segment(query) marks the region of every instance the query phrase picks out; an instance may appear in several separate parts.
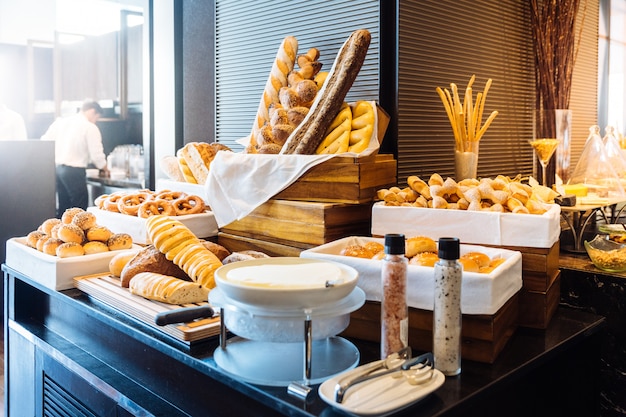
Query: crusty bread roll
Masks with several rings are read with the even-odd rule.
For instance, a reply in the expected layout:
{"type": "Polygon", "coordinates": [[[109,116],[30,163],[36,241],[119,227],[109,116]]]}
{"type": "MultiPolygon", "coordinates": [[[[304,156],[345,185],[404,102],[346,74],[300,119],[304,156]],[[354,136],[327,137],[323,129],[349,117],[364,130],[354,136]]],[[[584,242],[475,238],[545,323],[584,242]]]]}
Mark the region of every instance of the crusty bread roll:
{"type": "Polygon", "coordinates": [[[461,264],[464,272],[479,272],[480,269],[478,265],[473,259],[469,258],[460,258],[459,261],[461,264]]]}
{"type": "Polygon", "coordinates": [[[465,253],[461,257],[461,259],[468,258],[474,260],[478,266],[480,268],[489,266],[491,262],[491,260],[489,256],[481,252],[473,251],[465,253]]]}
{"type": "Polygon", "coordinates": [[[123,269],[133,257],[137,254],[137,250],[129,250],[125,251],[121,251],[113,256],[109,262],[109,271],[112,275],[116,277],[120,277],[123,269]]]}
{"type": "Polygon", "coordinates": [[[155,272],[170,276],[184,280],[191,280],[186,273],[170,260],[153,245],[148,245],[135,254],[127,263],[123,268],[120,274],[121,282],[121,287],[128,287],[131,280],[135,275],[144,272],[155,272]]]}
{"type": "Polygon", "coordinates": [[[169,216],[157,215],[147,218],[146,225],[148,234],[155,247],[170,260],[180,267],[194,281],[202,285],[206,288],[211,289],[215,287],[214,273],[216,269],[222,266],[220,259],[202,244],[201,240],[197,238],[189,228],[179,221],[169,216]]]}
{"type": "Polygon", "coordinates": [[[224,265],[231,263],[236,262],[255,259],[266,258],[270,256],[262,252],[251,250],[243,250],[245,251],[234,252],[222,260],[224,265]]]}
{"type": "Polygon", "coordinates": [[[223,246],[216,243],[210,241],[202,240],[202,244],[214,254],[215,254],[220,261],[222,261],[228,256],[232,253],[231,252],[223,246]]]}
{"type": "Polygon", "coordinates": [[[129,288],[131,293],[150,299],[170,304],[187,304],[204,302],[208,300],[208,289],[197,283],[181,280],[174,277],[152,272],[143,272],[134,276],[130,283],[129,288]]]}
{"type": "Polygon", "coordinates": [[[437,254],[433,252],[422,252],[413,257],[409,260],[409,264],[429,267],[433,267],[434,265],[439,259],[437,254]]]}
{"type": "Polygon", "coordinates": [[[417,236],[406,239],[406,243],[405,254],[407,258],[411,258],[420,253],[426,252],[430,252],[437,253],[438,250],[436,242],[432,239],[428,237],[424,236],[417,236]]]}
{"type": "Polygon", "coordinates": [[[284,38],[279,47],[264,88],[263,94],[258,107],[251,134],[250,144],[248,150],[254,153],[257,146],[256,139],[258,131],[270,120],[269,114],[269,110],[272,105],[279,103],[279,92],[282,87],[288,86],[288,75],[292,71],[296,61],[298,46],[298,42],[296,38],[292,36],[288,36],[284,38]]]}

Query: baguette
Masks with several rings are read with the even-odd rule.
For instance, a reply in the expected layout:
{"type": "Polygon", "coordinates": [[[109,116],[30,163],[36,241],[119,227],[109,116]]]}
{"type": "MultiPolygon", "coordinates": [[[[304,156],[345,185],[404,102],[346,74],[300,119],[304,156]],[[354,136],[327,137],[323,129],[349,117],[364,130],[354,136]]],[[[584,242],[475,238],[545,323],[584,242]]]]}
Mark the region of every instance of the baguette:
{"type": "Polygon", "coordinates": [[[352,33],[341,48],[321,89],[318,93],[308,113],[303,120],[291,134],[281,149],[282,154],[314,154],[324,138],[325,133],[342,107],[345,98],[360,70],[365,60],[371,39],[371,33],[363,28],[352,33]]]}
{"type": "Polygon", "coordinates": [[[134,276],[130,281],[129,288],[131,293],[145,298],[170,304],[187,304],[204,302],[208,300],[208,294],[209,290],[196,283],[181,280],[177,278],[170,276],[152,272],[143,272],[134,276]]]}
{"type": "Polygon", "coordinates": [[[269,110],[271,106],[279,103],[279,92],[281,88],[288,86],[288,75],[292,71],[296,61],[298,45],[297,39],[292,36],[288,36],[283,39],[278,50],[262,95],[254,122],[250,138],[249,150],[256,151],[258,133],[261,129],[270,119],[269,110]]]}

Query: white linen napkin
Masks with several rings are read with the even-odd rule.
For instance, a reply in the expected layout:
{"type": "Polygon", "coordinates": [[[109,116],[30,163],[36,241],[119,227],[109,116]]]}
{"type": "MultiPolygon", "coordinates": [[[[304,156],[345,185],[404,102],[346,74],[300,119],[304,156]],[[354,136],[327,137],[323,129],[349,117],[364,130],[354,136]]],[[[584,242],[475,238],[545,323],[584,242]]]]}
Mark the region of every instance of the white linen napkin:
{"type": "Polygon", "coordinates": [[[247,154],[228,152],[218,152],[211,164],[208,178],[205,185],[207,199],[216,219],[218,227],[222,227],[249,214],[256,208],[293,183],[310,168],[331,158],[336,155],[281,155],[247,154]]]}

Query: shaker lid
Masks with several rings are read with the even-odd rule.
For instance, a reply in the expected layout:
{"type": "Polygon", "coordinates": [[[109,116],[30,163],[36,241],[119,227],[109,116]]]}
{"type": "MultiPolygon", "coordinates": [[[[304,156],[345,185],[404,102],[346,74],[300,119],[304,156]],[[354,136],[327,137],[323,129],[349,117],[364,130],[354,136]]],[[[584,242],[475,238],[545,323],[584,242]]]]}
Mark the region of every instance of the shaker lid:
{"type": "Polygon", "coordinates": [[[448,237],[439,238],[438,245],[438,257],[441,259],[451,260],[455,260],[459,258],[460,254],[460,242],[458,238],[448,237]]]}
{"type": "Polygon", "coordinates": [[[385,237],[384,247],[385,245],[384,252],[386,254],[392,254],[401,255],[405,254],[405,236],[402,234],[386,234],[385,237]]]}

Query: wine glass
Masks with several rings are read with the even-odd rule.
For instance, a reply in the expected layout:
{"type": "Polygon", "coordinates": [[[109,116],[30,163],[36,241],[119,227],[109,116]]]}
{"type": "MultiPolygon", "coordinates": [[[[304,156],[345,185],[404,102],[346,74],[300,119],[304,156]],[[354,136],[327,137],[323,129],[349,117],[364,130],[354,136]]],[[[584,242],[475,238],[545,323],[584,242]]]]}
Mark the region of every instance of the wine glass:
{"type": "Polygon", "coordinates": [[[529,140],[529,143],[533,148],[535,152],[539,159],[542,169],[542,175],[543,185],[547,187],[547,180],[546,169],[548,164],[550,160],[557,148],[559,143],[559,139],[549,138],[543,138],[539,139],[529,140]]]}

